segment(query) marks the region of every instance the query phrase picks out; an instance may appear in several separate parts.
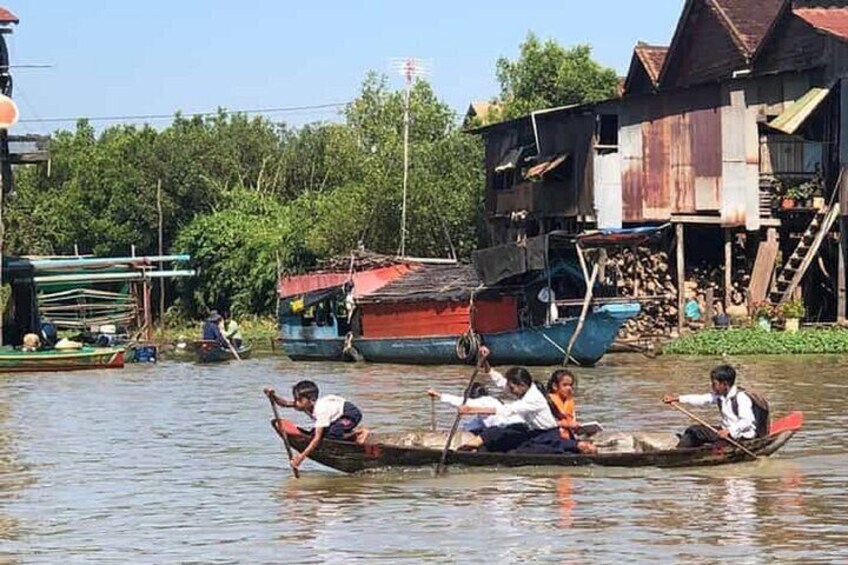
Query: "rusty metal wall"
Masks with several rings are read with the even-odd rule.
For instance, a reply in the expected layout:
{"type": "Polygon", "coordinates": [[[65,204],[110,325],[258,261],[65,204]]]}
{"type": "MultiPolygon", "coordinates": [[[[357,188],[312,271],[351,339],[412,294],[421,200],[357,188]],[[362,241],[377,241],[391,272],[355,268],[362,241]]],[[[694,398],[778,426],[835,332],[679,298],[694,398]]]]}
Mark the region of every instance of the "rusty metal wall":
{"type": "Polygon", "coordinates": [[[594,193],[596,222],[598,229],[621,228],[623,219],[622,215],[623,209],[621,179],[621,168],[622,160],[618,151],[614,152],[596,153],[594,157],[594,193]]]}
{"type": "Polygon", "coordinates": [[[650,97],[636,97],[622,101],[621,124],[619,141],[622,163],[622,197],[625,222],[667,221],[673,214],[687,214],[719,210],[721,171],[721,134],[722,128],[719,91],[716,87],[711,86],[684,92],[663,93],[650,97]]]}
{"type": "Polygon", "coordinates": [[[722,150],[721,217],[722,224],[726,226],[737,226],[745,223],[745,180],[746,172],[744,119],[746,111],[745,106],[745,96],[743,90],[726,85],[725,94],[729,103],[721,108],[722,130],[721,146],[722,150]]]}
{"type": "Polygon", "coordinates": [[[631,104],[625,99],[622,104],[622,110],[620,114],[619,145],[619,151],[621,158],[621,182],[623,217],[624,222],[640,222],[643,218],[642,206],[643,184],[643,139],[640,107],[636,104],[631,104]]]}

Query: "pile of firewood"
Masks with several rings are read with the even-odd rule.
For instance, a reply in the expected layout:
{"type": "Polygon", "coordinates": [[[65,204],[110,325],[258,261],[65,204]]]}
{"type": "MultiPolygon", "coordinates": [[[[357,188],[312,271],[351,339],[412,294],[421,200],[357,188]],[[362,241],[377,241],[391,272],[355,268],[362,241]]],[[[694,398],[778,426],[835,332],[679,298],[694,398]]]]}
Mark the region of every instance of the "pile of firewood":
{"type": "Polygon", "coordinates": [[[641,314],[625,323],[620,332],[620,338],[628,339],[669,336],[677,325],[678,314],[677,297],[677,288],[667,252],[653,250],[646,247],[640,247],[634,250],[627,248],[613,252],[608,257],[606,271],[606,282],[617,288],[617,296],[635,298],[642,304],[641,314]]]}
{"type": "MultiPolygon", "coordinates": [[[[640,247],[635,250],[625,249],[611,253],[607,261],[605,282],[617,288],[617,296],[633,298],[641,303],[642,309],[640,315],[628,321],[620,331],[620,339],[628,340],[669,337],[675,333],[678,325],[678,292],[674,264],[669,262],[669,252],[640,247]]],[[[714,314],[713,305],[708,304],[708,297],[712,297],[714,302],[724,302],[724,268],[702,265],[688,270],[684,284],[685,300],[692,298],[697,300],[702,310],[702,322],[714,314]]],[[[740,264],[734,271],[730,304],[742,305],[750,279],[750,273],[740,264]]]]}

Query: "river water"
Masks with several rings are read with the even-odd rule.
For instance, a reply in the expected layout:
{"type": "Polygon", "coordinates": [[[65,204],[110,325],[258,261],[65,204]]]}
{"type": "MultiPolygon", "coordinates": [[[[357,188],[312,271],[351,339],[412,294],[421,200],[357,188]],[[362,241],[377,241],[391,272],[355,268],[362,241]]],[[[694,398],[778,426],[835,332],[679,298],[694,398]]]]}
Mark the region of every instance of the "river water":
{"type": "MultiPolygon", "coordinates": [[[[297,379],[313,378],[326,393],[338,393],[356,402],[365,412],[365,424],[372,429],[412,430],[430,425],[429,386],[456,393],[466,384],[469,368],[295,364],[277,356],[207,367],[171,361],[113,371],[0,376],[0,563],[470,563],[717,562],[846,562],[848,558],[848,442],[846,424],[848,358],[798,357],[735,359],[742,383],[768,395],[774,414],[800,408],[806,415],[806,427],[770,460],[706,469],[579,469],[455,470],[437,479],[429,469],[346,476],[307,461],[299,481],[290,477],[279,441],[269,426],[270,408],[260,389],[267,383],[286,393],[297,379]]],[[[708,371],[717,359],[644,358],[638,355],[608,356],[598,368],[578,370],[578,415],[604,422],[608,430],[640,429],[679,430],[688,424],[684,416],[660,403],[662,392],[701,392],[708,387],[708,371]]],[[[449,428],[454,413],[440,406],[439,426],[449,428]]]]}

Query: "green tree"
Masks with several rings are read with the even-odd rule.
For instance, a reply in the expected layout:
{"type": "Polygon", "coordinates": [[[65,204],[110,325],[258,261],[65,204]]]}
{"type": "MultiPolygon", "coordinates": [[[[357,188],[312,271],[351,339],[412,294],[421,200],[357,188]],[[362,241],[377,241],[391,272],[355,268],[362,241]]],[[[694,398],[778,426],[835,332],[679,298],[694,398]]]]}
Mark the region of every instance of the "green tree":
{"type": "MultiPolygon", "coordinates": [[[[230,307],[239,315],[268,313],[274,300],[277,258],[288,273],[313,267],[316,258],[348,253],[355,245],[392,255],[399,247],[402,194],[404,92],[390,89],[386,78],[373,73],[366,77],[359,97],[344,110],[344,123],[314,124],[295,129],[259,118],[222,113],[208,118],[176,116],[172,124],[160,131],[148,126],[112,126],[97,134],[88,122],[80,122],[74,131],[58,131],[53,138],[51,167],[20,170],[17,180],[17,193],[7,200],[6,217],[9,252],[53,254],[67,253],[77,244],[80,250],[103,256],[126,255],[133,244],[140,255],[158,251],[157,183],[162,183],[165,251],[191,253],[198,276],[179,280],[180,307],[186,315],[197,315],[211,308],[230,307]]],[[[463,256],[476,247],[482,224],[483,155],[479,138],[460,133],[453,111],[439,100],[428,83],[419,81],[411,89],[410,165],[408,191],[408,254],[445,257],[452,247],[463,256]]]]}
{"type": "Polygon", "coordinates": [[[519,58],[513,61],[503,57],[496,62],[497,77],[500,84],[504,118],[512,118],[541,109],[602,100],[615,96],[619,78],[613,68],[603,67],[591,58],[591,46],[581,45],[566,49],[550,38],[542,43],[535,34],[531,32],[520,46],[519,58]]]}

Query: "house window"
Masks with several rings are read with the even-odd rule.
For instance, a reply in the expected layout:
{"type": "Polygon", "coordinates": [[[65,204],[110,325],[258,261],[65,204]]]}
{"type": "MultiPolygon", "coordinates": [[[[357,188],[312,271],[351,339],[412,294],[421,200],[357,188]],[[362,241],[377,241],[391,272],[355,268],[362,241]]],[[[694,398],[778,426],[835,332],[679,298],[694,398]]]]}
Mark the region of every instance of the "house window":
{"type": "Polygon", "coordinates": [[[597,115],[596,127],[597,142],[598,146],[605,147],[614,147],[618,146],[618,116],[615,114],[597,115]]]}

